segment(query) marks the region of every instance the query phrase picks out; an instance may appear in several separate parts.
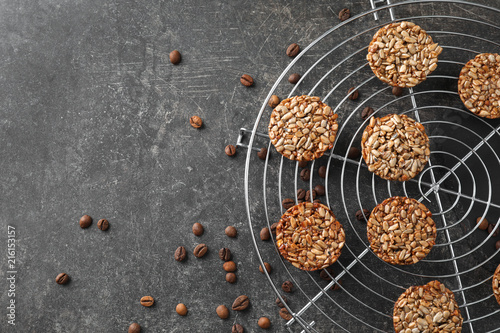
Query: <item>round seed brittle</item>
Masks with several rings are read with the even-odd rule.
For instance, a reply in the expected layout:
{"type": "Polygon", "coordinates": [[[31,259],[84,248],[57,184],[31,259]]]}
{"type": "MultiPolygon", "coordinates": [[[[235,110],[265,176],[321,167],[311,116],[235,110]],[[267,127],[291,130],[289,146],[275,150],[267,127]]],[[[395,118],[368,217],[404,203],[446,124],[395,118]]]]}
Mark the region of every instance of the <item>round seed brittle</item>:
{"type": "Polygon", "coordinates": [[[443,50],[438,44],[433,42],[432,37],[427,34],[421,27],[411,22],[402,21],[389,24],[377,31],[369,45],[367,59],[371,68],[374,73],[380,80],[393,86],[406,87],[412,87],[426,80],[427,76],[437,68],[438,56],[443,50]]]}
{"type": "Polygon", "coordinates": [[[492,283],[492,287],[494,295],[498,303],[500,304],[500,265],[499,265],[496,270],[493,276],[492,283]]]}
{"type": "Polygon", "coordinates": [[[286,259],[294,266],[300,269],[310,271],[326,268],[335,262],[338,258],[345,243],[345,233],[342,226],[328,207],[319,203],[304,202],[294,206],[287,210],[281,218],[276,229],[276,238],[278,248],[282,256],[286,259]]]}
{"type": "Polygon", "coordinates": [[[453,292],[446,288],[445,285],[436,280],[422,286],[413,286],[407,289],[398,299],[395,304],[393,314],[393,321],[395,332],[427,332],[431,333],[446,332],[461,332],[463,321],[459,308],[454,296],[453,292]]]}
{"type": "Polygon", "coordinates": [[[322,102],[319,97],[314,97],[303,95],[284,99],[272,112],[268,128],[271,141],[278,152],[290,160],[305,161],[310,161],[321,157],[327,149],[332,149],[338,128],[336,120],[338,115],[332,112],[331,108],[322,102]]]}
{"type": "Polygon", "coordinates": [[[406,115],[390,114],[381,118],[376,118],[372,117],[369,124],[363,132],[361,144],[363,158],[368,166],[368,170],[374,173],[383,179],[392,180],[405,181],[414,177],[423,170],[430,156],[429,139],[425,132],[424,126],[406,115]]]}
{"type": "Polygon", "coordinates": [[[422,259],[428,254],[435,243],[437,231],[435,223],[431,217],[432,213],[423,204],[412,198],[400,197],[396,196],[385,200],[374,208],[367,223],[367,234],[371,249],[380,258],[389,263],[399,265],[408,265],[416,263],[422,259]]]}
{"type": "Polygon", "coordinates": [[[483,53],[478,55],[473,59],[467,62],[465,66],[461,70],[458,81],[458,91],[461,99],[464,104],[470,111],[479,116],[492,119],[500,117],[500,54],[483,53]]]}

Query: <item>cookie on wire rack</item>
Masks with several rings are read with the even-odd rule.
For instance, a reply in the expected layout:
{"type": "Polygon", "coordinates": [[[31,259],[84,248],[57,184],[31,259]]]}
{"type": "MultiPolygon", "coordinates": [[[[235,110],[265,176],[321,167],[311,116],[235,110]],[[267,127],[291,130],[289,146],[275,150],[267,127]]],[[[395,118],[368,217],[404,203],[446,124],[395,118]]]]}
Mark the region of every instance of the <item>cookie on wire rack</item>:
{"type": "Polygon", "coordinates": [[[500,266],[499,264],[493,276],[492,283],[492,287],[494,295],[499,305],[500,305],[500,266]]]}
{"type": "Polygon", "coordinates": [[[272,143],[278,152],[290,160],[303,161],[310,161],[321,157],[327,149],[331,149],[335,140],[338,128],[337,119],[338,115],[333,112],[330,107],[322,102],[319,97],[313,97],[305,95],[284,99],[272,112],[268,128],[268,132],[272,143]]]}
{"type": "Polygon", "coordinates": [[[345,242],[345,233],[343,227],[326,205],[318,203],[304,202],[290,208],[284,213],[279,222],[276,229],[276,241],[280,254],[294,266],[303,270],[312,271],[325,268],[336,262],[340,255],[345,242]]]}
{"type": "Polygon", "coordinates": [[[461,70],[458,81],[458,90],[460,98],[466,107],[473,113],[479,116],[492,119],[499,118],[500,114],[500,54],[483,53],[478,55],[473,59],[469,60],[461,70]]]}
{"type": "Polygon", "coordinates": [[[422,286],[413,286],[409,288],[399,297],[394,306],[393,317],[393,322],[396,333],[403,332],[427,332],[431,333],[446,332],[462,332],[463,319],[453,293],[440,282],[436,280],[422,286]]]}
{"type": "Polygon", "coordinates": [[[427,76],[437,68],[438,56],[442,52],[442,48],[436,43],[434,43],[431,36],[419,26],[411,22],[404,21],[388,24],[377,31],[369,45],[367,59],[371,68],[374,73],[380,80],[393,86],[397,86],[402,88],[413,87],[427,79],[427,76]]]}
{"type": "Polygon", "coordinates": [[[428,255],[435,243],[437,231],[435,223],[432,218],[432,214],[425,205],[412,198],[402,197],[395,196],[387,199],[375,207],[371,213],[367,223],[367,235],[370,246],[374,253],[380,258],[386,262],[397,265],[408,265],[416,263],[428,255]]]}

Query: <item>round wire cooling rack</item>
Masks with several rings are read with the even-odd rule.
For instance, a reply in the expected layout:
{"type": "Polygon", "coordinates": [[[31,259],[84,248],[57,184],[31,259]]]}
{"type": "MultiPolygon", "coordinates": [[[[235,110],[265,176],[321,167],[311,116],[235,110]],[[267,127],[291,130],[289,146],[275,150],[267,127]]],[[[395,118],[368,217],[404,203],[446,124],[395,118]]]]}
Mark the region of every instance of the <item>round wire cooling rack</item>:
{"type": "Polygon", "coordinates": [[[282,264],[279,268],[286,276],[264,272],[271,286],[293,318],[284,324],[289,332],[393,332],[392,314],[394,302],[408,287],[438,280],[453,291],[464,319],[463,332],[500,332],[500,308],[491,291],[491,277],[500,260],[500,250],[495,247],[500,229],[500,181],[497,177],[500,167],[500,121],[479,118],[466,110],[457,94],[458,74],[467,61],[480,52],[500,53],[498,8],[464,1],[432,0],[406,1],[376,7],[378,1],[370,0],[373,9],[343,22],[327,31],[308,46],[287,66],[273,86],[262,106],[252,130],[241,129],[237,145],[248,147],[245,172],[245,196],[248,220],[254,245],[261,265],[265,261],[282,264]],[[317,272],[309,272],[298,270],[281,257],[276,248],[267,243],[256,240],[256,233],[278,221],[284,211],[281,202],[284,198],[291,198],[298,202],[297,191],[300,187],[311,192],[316,184],[324,184],[326,194],[318,199],[330,207],[346,230],[346,244],[340,259],[320,276],[317,272]],[[333,149],[319,160],[309,162],[310,177],[308,181],[301,180],[299,164],[281,157],[269,143],[267,128],[271,109],[266,107],[267,100],[274,94],[288,97],[303,94],[320,96],[338,115],[339,129],[333,149]],[[348,153],[350,146],[359,147],[363,130],[370,120],[360,118],[360,112],[366,107],[373,107],[375,117],[391,113],[406,114],[423,124],[430,139],[431,151],[430,159],[424,170],[413,179],[405,182],[385,181],[369,172],[361,157],[353,158],[348,153]],[[395,266],[383,262],[370,250],[366,235],[366,221],[358,221],[353,215],[362,208],[370,210],[383,200],[396,195],[411,197],[423,202],[432,212],[438,228],[436,244],[428,256],[415,265],[395,266]],[[374,76],[366,61],[367,46],[377,29],[395,20],[412,21],[426,30],[443,49],[437,70],[418,86],[408,89],[399,97],[392,96],[391,89],[374,76]],[[294,284],[295,293],[288,295],[289,302],[285,303],[279,286],[286,279],[294,284]],[[285,77],[294,72],[303,73],[298,83],[290,89],[285,77]],[[267,145],[268,151],[265,162],[260,161],[251,151],[267,145]],[[490,220],[489,232],[478,229],[477,217],[490,220]],[[351,86],[360,92],[359,100],[349,100],[347,92],[351,86]],[[325,179],[317,176],[319,167],[326,167],[325,179]],[[244,136],[249,136],[248,145],[242,143],[244,136]]]}

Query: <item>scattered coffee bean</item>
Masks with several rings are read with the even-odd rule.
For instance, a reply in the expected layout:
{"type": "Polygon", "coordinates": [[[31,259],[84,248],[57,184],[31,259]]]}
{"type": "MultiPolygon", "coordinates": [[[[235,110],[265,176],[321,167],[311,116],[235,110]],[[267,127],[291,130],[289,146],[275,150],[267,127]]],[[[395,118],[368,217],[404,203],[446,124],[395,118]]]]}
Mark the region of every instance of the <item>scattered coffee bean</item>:
{"type": "Polygon", "coordinates": [[[487,219],[485,217],[483,220],[482,217],[478,217],[476,221],[476,224],[479,224],[479,227],[477,227],[481,230],[486,230],[488,227],[489,223],[487,219]],[[482,219],[482,221],[480,220],[482,219]]]}
{"type": "Polygon", "coordinates": [[[141,333],[141,326],[137,323],[132,323],[129,327],[128,329],[128,333],[141,333]]]}
{"type": "Polygon", "coordinates": [[[68,283],[70,278],[69,277],[66,273],[61,273],[59,274],[58,274],[55,280],[57,284],[64,285],[68,283]]]}
{"type": "Polygon", "coordinates": [[[360,158],[361,152],[359,148],[355,147],[350,147],[348,153],[347,158],[355,160],[360,158]]]}
{"type": "Polygon", "coordinates": [[[146,307],[150,307],[154,304],[154,300],[153,297],[149,296],[145,296],[140,299],[141,306],[142,305],[146,307]]]}
{"type": "Polygon", "coordinates": [[[232,305],[232,310],[237,311],[242,311],[246,309],[249,305],[249,298],[245,295],[239,295],[235,300],[232,305]]]}
{"type": "Polygon", "coordinates": [[[237,266],[234,261],[225,261],[223,265],[223,269],[227,272],[235,272],[237,270],[237,266]]]}
{"type": "Polygon", "coordinates": [[[192,229],[193,234],[197,236],[201,236],[204,232],[204,228],[202,224],[197,222],[193,224],[192,229]]]}
{"type": "Polygon", "coordinates": [[[269,228],[265,227],[261,229],[260,233],[260,237],[262,241],[266,241],[270,239],[270,233],[269,228]]]}
{"type": "Polygon", "coordinates": [[[500,240],[499,240],[495,243],[495,247],[497,250],[500,249],[500,240]]]}
{"type": "Polygon", "coordinates": [[[235,324],[232,326],[232,330],[231,333],[244,333],[244,328],[239,324],[235,324]]]}
{"type": "Polygon", "coordinates": [[[321,200],[320,199],[316,199],[312,202],[317,203],[321,203],[321,200]]]}
{"type": "Polygon", "coordinates": [[[207,245],[202,243],[203,244],[198,244],[195,248],[193,252],[194,256],[198,258],[200,258],[202,257],[207,253],[208,249],[207,245]]]}
{"type": "Polygon", "coordinates": [[[321,166],[320,168],[319,166],[318,173],[319,177],[324,178],[326,177],[327,169],[326,171],[326,166],[321,166]]]}
{"type": "Polygon", "coordinates": [[[344,21],[350,18],[350,10],[347,8],[342,9],[339,13],[339,19],[342,21],[344,21]]]}
{"type": "Polygon", "coordinates": [[[230,283],[235,283],[237,279],[237,278],[236,274],[232,272],[228,272],[226,275],[226,281],[230,283]]]}
{"type": "Polygon", "coordinates": [[[240,79],[240,81],[244,86],[249,87],[253,85],[254,84],[254,80],[253,79],[250,75],[244,74],[243,74],[240,79]]]}
{"type": "MultiPolygon", "coordinates": [[[[279,297],[277,297],[275,302],[278,307],[283,308],[284,306],[284,305],[281,301],[279,297]]],[[[288,303],[288,301],[286,297],[286,296],[283,295],[282,297],[285,303],[288,303]]]]}
{"type": "Polygon", "coordinates": [[[180,63],[181,61],[181,55],[179,51],[177,50],[173,50],[169,55],[169,59],[172,64],[176,65],[180,63]]]}
{"type": "Polygon", "coordinates": [[[235,155],[236,153],[236,148],[235,146],[230,144],[225,147],[225,151],[226,155],[231,157],[235,155]]]}
{"type": "Polygon", "coordinates": [[[365,107],[361,112],[361,117],[364,121],[365,120],[369,117],[374,113],[374,109],[370,107],[365,107]]]}
{"type": "Polygon", "coordinates": [[[219,258],[224,261],[228,261],[231,260],[231,251],[227,248],[223,248],[219,250],[219,258]]]}
{"type": "Polygon", "coordinates": [[[190,123],[192,127],[197,128],[201,128],[203,124],[203,123],[202,119],[198,116],[192,116],[190,119],[190,123]]]}
{"type": "Polygon", "coordinates": [[[493,229],[495,228],[495,225],[491,224],[489,224],[488,229],[488,233],[492,235],[492,237],[496,237],[498,234],[499,232],[497,227],[497,229],[493,232],[493,229]],[[492,233],[492,232],[494,233],[492,234],[492,233]]]}
{"type": "Polygon", "coordinates": [[[282,286],[282,290],[288,293],[291,293],[293,288],[293,283],[290,281],[286,281],[284,282],[283,282],[282,286]]]}
{"type": "Polygon", "coordinates": [[[229,311],[225,305],[219,305],[216,310],[217,315],[222,319],[227,319],[229,316],[229,311]]]}
{"type": "Polygon", "coordinates": [[[332,268],[327,267],[327,268],[321,270],[320,274],[320,278],[326,281],[331,281],[332,279],[331,275],[332,276],[334,276],[334,273],[332,268]]]}
{"type": "Polygon", "coordinates": [[[275,108],[281,101],[279,97],[275,95],[272,95],[269,100],[268,102],[268,106],[272,107],[270,108],[275,108]]]}
{"type": "Polygon", "coordinates": [[[306,168],[304,168],[300,173],[300,178],[304,181],[309,181],[310,177],[310,169],[306,168]]]}
{"type": "Polygon", "coordinates": [[[295,201],[293,199],[289,198],[284,198],[282,202],[283,208],[287,210],[295,205],[295,201]]]}
{"type": "Polygon", "coordinates": [[[267,329],[271,326],[271,324],[270,320],[266,317],[260,317],[258,321],[258,325],[260,328],[267,329]]]}
{"type": "Polygon", "coordinates": [[[259,152],[257,154],[258,158],[262,160],[266,160],[266,159],[268,152],[267,148],[263,148],[265,147],[261,148],[259,152]]]}
{"type": "Polygon", "coordinates": [[[342,279],[338,279],[340,280],[336,281],[336,283],[330,287],[330,290],[336,291],[341,289],[340,287],[342,283],[342,279]]]}
{"type": "Polygon", "coordinates": [[[307,167],[308,163],[307,161],[300,161],[299,160],[298,165],[300,168],[304,168],[307,167]]]}
{"type": "Polygon", "coordinates": [[[301,76],[297,73],[294,73],[290,75],[288,79],[289,83],[294,84],[295,84],[300,80],[301,76]]]}
{"type": "MultiPolygon", "coordinates": [[[[305,197],[305,199],[304,200],[309,202],[310,200],[311,202],[311,194],[310,190],[307,190],[305,197]]],[[[312,199],[313,201],[316,197],[316,192],[313,188],[312,193],[312,199]]]]}
{"type": "Polygon", "coordinates": [[[348,91],[349,97],[347,97],[351,100],[355,100],[358,99],[359,95],[358,89],[357,91],[354,87],[351,87],[348,91]]]}
{"type": "Polygon", "coordinates": [[[297,199],[300,200],[304,200],[306,194],[306,190],[302,189],[298,189],[297,192],[297,199]]]}
{"type": "Polygon", "coordinates": [[[175,260],[178,261],[184,261],[186,257],[187,253],[187,252],[184,246],[180,246],[176,249],[175,254],[175,260]]]}
{"type": "Polygon", "coordinates": [[[363,221],[367,222],[368,218],[369,219],[371,212],[366,209],[362,209],[364,210],[358,210],[355,214],[356,219],[359,221],[363,221]]]}
{"type": "Polygon", "coordinates": [[[184,316],[186,315],[188,311],[186,306],[184,304],[180,303],[176,306],[176,311],[180,316],[184,316]]]}
{"type": "MultiPolygon", "coordinates": [[[[270,274],[272,270],[272,268],[270,264],[266,262],[264,262],[264,265],[268,274],[270,274]]],[[[259,265],[259,270],[263,275],[264,273],[264,269],[263,271],[262,265],[259,265]]]]}
{"type": "Polygon", "coordinates": [[[84,215],[80,218],[79,223],[80,227],[83,228],[88,228],[92,223],[92,218],[88,215],[84,215]]]}
{"type": "Polygon", "coordinates": [[[280,317],[284,319],[285,320],[290,321],[288,320],[292,319],[292,316],[286,308],[281,308],[279,312],[280,317]]]}
{"type": "Polygon", "coordinates": [[[270,228],[271,233],[274,235],[276,235],[276,230],[278,223],[276,222],[272,224],[270,228]]]}
{"type": "Polygon", "coordinates": [[[397,86],[392,88],[392,93],[393,95],[398,97],[402,95],[403,93],[403,88],[399,87],[398,88],[397,86]]]}
{"type": "Polygon", "coordinates": [[[234,238],[237,236],[237,229],[233,226],[227,226],[225,230],[225,234],[229,237],[234,238]]]}
{"type": "Polygon", "coordinates": [[[106,219],[100,219],[98,222],[98,229],[99,229],[103,231],[104,231],[108,230],[109,226],[109,221],[106,219]]]}
{"type": "MultiPolygon", "coordinates": [[[[324,196],[326,192],[325,191],[325,187],[323,185],[319,184],[314,187],[314,190],[318,196],[324,196]]],[[[314,195],[313,197],[315,197],[314,195]]]]}
{"type": "Polygon", "coordinates": [[[294,43],[293,43],[289,45],[286,51],[287,56],[291,57],[295,57],[300,52],[300,48],[298,44],[294,43]]]}

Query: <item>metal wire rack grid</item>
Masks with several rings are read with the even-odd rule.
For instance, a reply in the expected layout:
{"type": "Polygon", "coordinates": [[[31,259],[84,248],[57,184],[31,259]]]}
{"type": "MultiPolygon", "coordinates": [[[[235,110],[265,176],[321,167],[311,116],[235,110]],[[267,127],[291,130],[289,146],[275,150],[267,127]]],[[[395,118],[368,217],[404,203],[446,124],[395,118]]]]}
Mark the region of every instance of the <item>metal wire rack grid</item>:
{"type": "MultiPolygon", "coordinates": [[[[500,310],[493,297],[490,284],[493,268],[499,261],[498,251],[484,249],[492,243],[494,233],[500,229],[500,219],[495,220],[490,235],[480,233],[471,216],[497,216],[500,203],[493,169],[500,167],[500,159],[496,152],[500,144],[500,125],[474,116],[462,106],[456,90],[458,72],[468,59],[481,52],[499,52],[500,45],[490,37],[498,34],[500,27],[491,21],[473,18],[473,10],[486,11],[499,15],[500,10],[494,7],[461,1],[439,0],[421,0],[393,3],[376,0],[370,0],[372,10],[356,16],[330,29],[304,49],[285,69],[271,89],[260,110],[252,130],[241,129],[237,145],[248,148],[245,172],[245,201],[252,238],[260,263],[264,262],[261,253],[262,244],[256,241],[255,231],[276,222],[284,211],[280,203],[292,188],[296,203],[300,169],[298,163],[275,157],[271,159],[272,148],[264,129],[268,122],[267,101],[278,89],[286,74],[299,65],[303,57],[310,56],[314,62],[305,69],[300,80],[287,95],[292,96],[308,82],[311,88],[304,93],[315,95],[324,85],[322,97],[339,115],[340,126],[334,148],[325,155],[327,172],[325,177],[326,203],[343,223],[350,236],[334,273],[326,271],[331,281],[324,285],[314,273],[299,271],[276,254],[305,304],[295,309],[285,302],[271,276],[265,272],[268,281],[293,318],[285,324],[290,333],[298,328],[303,332],[323,332],[327,329],[350,332],[385,332],[392,327],[392,305],[400,294],[412,284],[423,284],[435,278],[443,282],[456,294],[464,320],[464,332],[500,332],[498,317],[500,310]],[[429,133],[432,151],[429,163],[417,178],[400,184],[383,181],[367,171],[362,159],[350,160],[345,147],[356,146],[369,118],[358,125],[360,109],[370,103],[377,105],[373,116],[395,112],[407,114],[423,124],[429,133]],[[368,247],[365,228],[352,218],[353,209],[371,208],[393,194],[417,198],[430,207],[438,227],[438,240],[431,254],[414,267],[395,267],[378,260],[368,247]],[[431,76],[422,84],[401,97],[388,99],[390,88],[381,84],[373,75],[359,75],[371,72],[364,58],[369,40],[376,30],[396,19],[416,22],[439,40],[444,50],[438,64],[446,69],[431,76]],[[363,20],[365,28],[331,47],[314,52],[313,48],[325,44],[327,38],[340,29],[346,29],[363,20]],[[348,97],[342,87],[353,82],[356,89],[371,92],[356,106],[347,106],[348,97]],[[267,143],[268,153],[264,164],[257,162],[251,152],[265,139],[267,143]],[[456,23],[457,31],[428,30],[431,20],[456,23]],[[262,192],[256,200],[251,188],[255,173],[262,173],[262,192]],[[355,43],[357,39],[363,45],[340,59],[335,59],[336,52],[355,43]],[[446,5],[464,5],[464,16],[448,15],[446,5]],[[481,36],[463,32],[465,24],[481,26],[481,36]],[[417,5],[420,11],[430,10],[432,14],[424,15],[414,9],[417,5]],[[340,286],[340,294],[330,290],[334,285],[340,286]],[[269,190],[277,185],[277,199],[269,190]],[[342,68],[349,68],[348,72],[339,76],[342,68]],[[370,14],[376,19],[366,24],[370,14]],[[248,145],[242,142],[249,136],[248,145]]],[[[313,191],[314,178],[312,171],[308,186],[313,191]]],[[[318,161],[313,161],[309,167],[313,171],[318,161]]]]}

